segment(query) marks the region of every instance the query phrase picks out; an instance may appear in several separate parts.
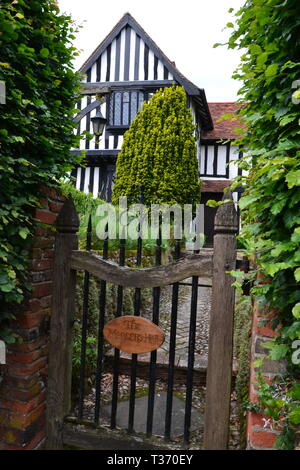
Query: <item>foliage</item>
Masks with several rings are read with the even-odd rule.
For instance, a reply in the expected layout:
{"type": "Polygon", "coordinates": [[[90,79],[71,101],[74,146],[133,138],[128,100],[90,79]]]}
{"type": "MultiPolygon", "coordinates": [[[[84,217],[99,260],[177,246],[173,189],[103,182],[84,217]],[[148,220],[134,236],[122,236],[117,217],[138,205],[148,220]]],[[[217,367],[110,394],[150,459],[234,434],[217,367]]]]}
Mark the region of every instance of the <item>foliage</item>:
{"type": "Polygon", "coordinates": [[[292,381],[288,376],[275,376],[271,382],[267,381],[259,371],[257,375],[257,381],[253,383],[258,387],[258,402],[248,405],[248,409],[264,415],[265,428],[270,429],[274,429],[281,432],[278,437],[275,445],[278,450],[291,450],[294,448],[295,432],[300,423],[300,384],[292,381]]]}
{"type": "Polygon", "coordinates": [[[237,396],[238,412],[239,416],[240,440],[240,448],[246,448],[246,419],[244,407],[244,404],[248,397],[249,389],[250,367],[250,361],[251,339],[250,335],[252,319],[252,306],[250,296],[243,296],[238,293],[235,306],[234,329],[234,344],[233,355],[237,362],[237,375],[235,381],[235,389],[237,396]]]}
{"type": "MultiPolygon", "coordinates": [[[[97,330],[99,311],[99,287],[97,282],[94,278],[90,278],[89,283],[88,308],[88,325],[86,351],[86,363],[85,376],[89,379],[95,371],[97,356],[97,330]]],[[[72,388],[75,395],[78,391],[81,359],[81,321],[83,305],[83,277],[81,273],[78,273],[77,279],[75,303],[75,315],[73,347],[72,364],[72,388]]]]}
{"type": "Polygon", "coordinates": [[[143,185],[143,202],[148,206],[152,203],[160,204],[165,203],[174,204],[196,203],[200,201],[200,185],[198,179],[198,165],[196,155],[196,140],[194,135],[195,127],[193,123],[191,111],[187,107],[186,95],[183,87],[171,87],[158,90],[153,96],[149,102],[144,104],[142,110],[138,112],[129,129],[125,134],[122,149],[118,156],[116,168],[116,178],[113,190],[113,203],[117,204],[120,196],[127,196],[129,203],[139,202],[140,185],[143,185]]]}
{"type": "MultiPolygon", "coordinates": [[[[40,184],[58,185],[55,181],[66,175],[80,157],[70,156],[70,148],[76,145],[77,138],[74,134],[73,113],[78,94],[79,78],[72,68],[72,58],[76,53],[71,44],[76,30],[70,17],[59,14],[59,10],[54,1],[50,0],[13,1],[3,0],[0,7],[0,79],[6,83],[6,104],[0,104],[0,153],[1,185],[0,230],[0,301],[2,309],[1,322],[13,317],[12,312],[14,303],[20,303],[29,288],[26,282],[29,240],[34,230],[34,222],[31,209],[38,206],[40,184]]],[[[8,329],[1,323],[0,337],[7,341],[15,340],[8,329]]]]}
{"type": "Polygon", "coordinates": [[[252,290],[253,294],[267,313],[273,310],[274,316],[272,328],[279,326],[279,336],[274,341],[270,351],[271,358],[285,358],[291,374],[299,377],[299,365],[293,364],[292,357],[293,353],[292,342],[300,337],[299,307],[300,303],[299,275],[300,269],[300,133],[299,125],[300,109],[298,95],[294,90],[300,77],[299,47],[300,43],[299,0],[247,0],[244,5],[236,14],[236,22],[228,43],[230,49],[243,49],[240,66],[233,76],[243,82],[240,94],[242,103],[240,113],[247,125],[247,131],[241,141],[248,155],[240,163],[240,168],[249,170],[249,177],[238,180],[236,184],[246,183],[246,190],[240,201],[243,224],[243,237],[256,252],[257,272],[266,280],[262,285],[258,279],[252,290]]]}
{"type": "MultiPolygon", "coordinates": [[[[91,214],[92,220],[92,228],[94,229],[96,226],[99,218],[96,215],[97,207],[105,202],[99,198],[94,198],[91,193],[85,193],[75,188],[71,181],[66,181],[61,181],[60,186],[62,194],[67,197],[71,196],[72,198],[78,214],[80,226],[79,227],[78,237],[79,249],[86,249],[86,242],[89,218],[91,214]]],[[[92,249],[94,250],[102,248],[102,244],[100,247],[100,241],[96,235],[95,230],[92,230],[92,249]]]]}
{"type": "Polygon", "coordinates": [[[105,202],[99,198],[94,198],[91,193],[85,193],[79,190],[68,180],[60,182],[60,187],[62,194],[66,197],[71,196],[73,200],[74,204],[79,215],[83,215],[88,214],[95,212],[99,204],[103,204],[105,202]]]}
{"type": "MultiPolygon", "coordinates": [[[[79,244],[79,249],[85,250],[89,218],[91,214],[91,224],[92,228],[91,237],[91,244],[92,250],[101,251],[103,248],[103,240],[98,235],[106,232],[107,214],[103,210],[103,217],[97,214],[97,209],[100,204],[108,204],[99,198],[93,198],[92,194],[87,194],[75,188],[73,184],[69,181],[61,181],[60,186],[62,194],[67,197],[71,196],[73,200],[79,217],[80,225],[78,234],[79,244]]],[[[156,247],[156,240],[152,239],[149,232],[149,237],[143,237],[143,251],[147,254],[154,254],[156,247]]],[[[110,251],[118,251],[120,243],[118,230],[115,231],[118,238],[109,240],[108,247],[110,251]]],[[[137,250],[137,240],[132,238],[127,231],[126,246],[126,250],[137,250]]],[[[161,242],[161,250],[164,252],[170,251],[172,247],[172,241],[164,238],[161,242]]],[[[111,206],[116,214],[116,224],[118,229],[119,221],[119,212],[118,207],[111,206]]],[[[128,225],[136,218],[136,214],[128,212],[128,225]]],[[[110,218],[109,223],[114,222],[110,218]]],[[[146,263],[148,262],[143,258],[146,263]]]]}

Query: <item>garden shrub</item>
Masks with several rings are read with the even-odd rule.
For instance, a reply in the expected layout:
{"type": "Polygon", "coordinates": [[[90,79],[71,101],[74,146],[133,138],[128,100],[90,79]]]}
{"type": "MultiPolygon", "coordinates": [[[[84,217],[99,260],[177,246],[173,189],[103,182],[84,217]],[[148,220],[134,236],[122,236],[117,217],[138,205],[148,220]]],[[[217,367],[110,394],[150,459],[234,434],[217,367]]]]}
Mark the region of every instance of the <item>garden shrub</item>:
{"type": "Polygon", "coordinates": [[[158,90],[152,97],[148,103],[144,103],[142,110],[138,112],[129,129],[125,134],[121,151],[118,155],[116,167],[116,176],[112,199],[113,203],[118,204],[119,196],[127,196],[129,203],[139,202],[140,196],[140,185],[143,185],[143,201],[148,207],[152,203],[182,204],[189,203],[196,203],[200,201],[200,185],[198,175],[198,163],[196,155],[196,148],[195,127],[190,110],[187,106],[186,94],[184,88],[177,86],[158,90]]]}

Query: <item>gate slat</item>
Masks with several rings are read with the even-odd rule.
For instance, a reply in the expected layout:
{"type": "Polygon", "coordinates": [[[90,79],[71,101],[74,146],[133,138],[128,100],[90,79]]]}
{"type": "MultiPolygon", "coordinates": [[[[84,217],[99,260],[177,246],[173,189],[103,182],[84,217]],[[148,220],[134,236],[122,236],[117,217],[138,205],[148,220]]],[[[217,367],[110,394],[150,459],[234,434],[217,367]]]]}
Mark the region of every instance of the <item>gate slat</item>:
{"type": "Polygon", "coordinates": [[[197,304],[198,296],[198,277],[195,275],[192,279],[191,309],[190,317],[189,336],[188,356],[187,379],[186,394],[185,409],[184,432],[184,443],[187,444],[189,443],[190,433],[191,420],[192,400],[193,386],[194,364],[195,345],[196,335],[197,304]]]}
{"type": "MultiPolygon", "coordinates": [[[[172,296],[171,319],[170,335],[169,354],[168,383],[167,390],[166,412],[165,419],[165,431],[164,436],[165,440],[170,440],[171,436],[171,432],[173,400],[174,371],[175,362],[176,344],[177,322],[178,305],[179,291],[179,283],[175,283],[172,287],[172,296]]],[[[177,239],[175,247],[175,258],[177,261],[180,257],[180,240],[177,239]]]]}
{"type": "MultiPolygon", "coordinates": [[[[152,434],[154,409],[155,394],[156,372],[157,350],[151,352],[150,360],[149,375],[149,384],[148,407],[147,416],[146,433],[149,438],[152,434]]],[[[153,313],[152,320],[157,326],[159,323],[159,318],[160,296],[160,287],[153,287],[153,313]]],[[[156,242],[156,258],[155,262],[156,266],[161,265],[161,227],[159,231],[159,236],[156,242]]]]}
{"type": "Polygon", "coordinates": [[[95,276],[103,280],[119,285],[136,288],[149,288],[166,286],[194,276],[208,278],[212,277],[212,262],[213,254],[211,249],[204,249],[198,254],[189,254],[184,256],[177,261],[169,264],[155,267],[139,269],[119,266],[115,262],[108,260],[103,260],[101,256],[93,252],[73,251],[71,256],[70,265],[72,269],[87,270],[95,276]]]}
{"type": "MultiPolygon", "coordinates": [[[[113,367],[113,385],[112,396],[111,419],[111,427],[113,430],[116,426],[116,419],[118,399],[119,370],[120,350],[115,348],[114,354],[113,367]]],[[[122,315],[123,299],[123,286],[118,286],[117,297],[117,301],[116,318],[122,315]]],[[[125,262],[125,257],[126,241],[124,237],[124,230],[122,236],[120,240],[120,245],[119,262],[120,266],[124,266],[125,262]]]]}
{"type": "MultiPolygon", "coordinates": [[[[90,275],[88,271],[85,271],[84,275],[83,294],[82,324],[81,337],[81,350],[80,367],[79,390],[79,406],[78,415],[79,419],[83,419],[84,401],[85,381],[86,359],[87,328],[88,324],[89,300],[89,287],[90,275]]],[[[89,217],[87,231],[86,250],[89,251],[91,250],[91,235],[92,229],[91,214],[89,217]]]]}
{"type": "MultiPolygon", "coordinates": [[[[136,390],[137,367],[137,363],[138,355],[136,354],[132,354],[131,378],[130,391],[129,411],[128,422],[128,433],[132,433],[134,429],[135,400],[136,390]]],[[[134,309],[134,316],[140,316],[141,298],[141,288],[135,288],[134,309]]],[[[137,254],[136,265],[137,267],[141,266],[142,260],[142,237],[139,235],[137,242],[137,254]]],[[[139,230],[141,230],[141,226],[139,226],[139,230]]]]}
{"type": "MultiPolygon", "coordinates": [[[[106,280],[101,280],[100,284],[99,307],[98,339],[97,356],[96,374],[95,383],[96,387],[95,396],[95,414],[94,419],[95,423],[99,423],[100,411],[101,387],[101,383],[103,368],[104,341],[103,330],[105,322],[106,298],[106,280]]],[[[108,238],[107,236],[103,243],[103,258],[104,260],[108,258],[108,238]]],[[[108,227],[106,225],[106,232],[108,231],[108,227]]]]}

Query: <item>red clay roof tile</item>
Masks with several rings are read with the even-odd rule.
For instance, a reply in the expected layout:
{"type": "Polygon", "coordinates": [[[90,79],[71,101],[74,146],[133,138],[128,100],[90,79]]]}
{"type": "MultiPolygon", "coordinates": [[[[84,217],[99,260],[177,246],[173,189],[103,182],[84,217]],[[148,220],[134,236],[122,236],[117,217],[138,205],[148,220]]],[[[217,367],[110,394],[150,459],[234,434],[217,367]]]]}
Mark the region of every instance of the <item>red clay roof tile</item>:
{"type": "Polygon", "coordinates": [[[225,114],[231,114],[235,115],[237,110],[241,106],[234,102],[213,102],[208,104],[209,108],[212,118],[214,126],[214,130],[203,132],[202,137],[203,140],[214,139],[235,139],[241,136],[234,130],[237,128],[245,128],[245,124],[243,124],[238,120],[228,119],[219,121],[220,117],[225,114]]]}

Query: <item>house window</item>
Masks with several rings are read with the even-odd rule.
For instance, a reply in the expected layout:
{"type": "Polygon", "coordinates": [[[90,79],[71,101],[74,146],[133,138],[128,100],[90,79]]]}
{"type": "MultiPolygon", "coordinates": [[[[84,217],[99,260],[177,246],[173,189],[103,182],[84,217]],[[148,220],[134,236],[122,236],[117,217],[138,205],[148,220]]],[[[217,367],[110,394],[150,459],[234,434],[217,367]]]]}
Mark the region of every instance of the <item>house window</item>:
{"type": "Polygon", "coordinates": [[[109,126],[114,127],[129,127],[138,110],[141,109],[144,102],[147,98],[146,93],[139,91],[114,91],[110,96],[109,124],[109,126]]]}

